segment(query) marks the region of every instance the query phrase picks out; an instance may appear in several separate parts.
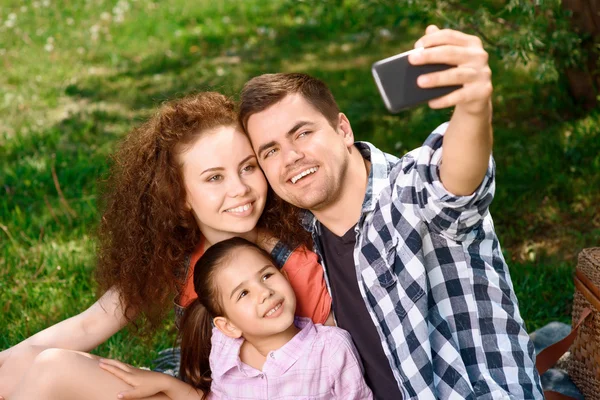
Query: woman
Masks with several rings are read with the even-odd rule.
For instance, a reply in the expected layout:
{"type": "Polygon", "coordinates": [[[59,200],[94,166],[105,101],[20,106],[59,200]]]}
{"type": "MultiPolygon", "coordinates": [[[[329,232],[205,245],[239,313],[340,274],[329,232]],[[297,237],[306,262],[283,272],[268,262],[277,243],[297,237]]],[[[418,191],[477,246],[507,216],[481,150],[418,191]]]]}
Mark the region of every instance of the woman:
{"type": "MultiPolygon", "coordinates": [[[[9,399],[19,381],[19,391],[34,390],[29,397],[50,398],[48,383],[76,398],[114,398],[116,392],[128,387],[124,383],[97,367],[97,361],[82,353],[93,349],[141,314],[148,323],[138,326],[143,332],[151,332],[162,320],[174,295],[179,306],[184,307],[194,299],[191,268],[206,249],[215,243],[236,236],[242,236],[269,251],[287,274],[299,299],[299,313],[323,324],[329,315],[331,303],[324,284],[322,271],[313,253],[301,250],[289,251],[275,237],[297,221],[297,211],[267,195],[268,188],[248,140],[239,127],[233,102],[218,93],[201,93],[165,104],[145,123],[130,133],[115,156],[106,197],[106,209],[101,221],[96,275],[102,295],[98,301],[83,313],[59,323],[0,353],[0,394],[9,399]],[[77,375],[62,383],[56,373],[70,370],[77,375]]],[[[279,238],[292,246],[309,242],[307,234],[298,227],[297,234],[279,238]]]]}

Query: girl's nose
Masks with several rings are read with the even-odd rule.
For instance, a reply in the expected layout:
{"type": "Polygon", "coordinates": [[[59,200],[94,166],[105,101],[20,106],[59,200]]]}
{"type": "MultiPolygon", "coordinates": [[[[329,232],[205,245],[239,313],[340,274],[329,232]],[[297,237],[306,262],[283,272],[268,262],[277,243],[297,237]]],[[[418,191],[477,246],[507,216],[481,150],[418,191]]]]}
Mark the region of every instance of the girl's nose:
{"type": "Polygon", "coordinates": [[[260,303],[262,303],[266,300],[270,298],[274,293],[274,291],[270,288],[266,286],[263,286],[263,288],[261,292],[260,303]]]}

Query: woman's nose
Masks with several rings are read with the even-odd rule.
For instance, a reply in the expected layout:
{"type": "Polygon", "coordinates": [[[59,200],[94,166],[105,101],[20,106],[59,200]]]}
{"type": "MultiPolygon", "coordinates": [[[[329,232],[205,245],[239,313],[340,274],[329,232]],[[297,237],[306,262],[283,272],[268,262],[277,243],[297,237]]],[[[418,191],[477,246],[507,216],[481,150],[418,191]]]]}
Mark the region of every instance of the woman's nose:
{"type": "Polygon", "coordinates": [[[229,192],[231,197],[239,197],[243,196],[248,193],[250,189],[248,185],[241,179],[237,178],[230,183],[230,187],[229,192]]]}

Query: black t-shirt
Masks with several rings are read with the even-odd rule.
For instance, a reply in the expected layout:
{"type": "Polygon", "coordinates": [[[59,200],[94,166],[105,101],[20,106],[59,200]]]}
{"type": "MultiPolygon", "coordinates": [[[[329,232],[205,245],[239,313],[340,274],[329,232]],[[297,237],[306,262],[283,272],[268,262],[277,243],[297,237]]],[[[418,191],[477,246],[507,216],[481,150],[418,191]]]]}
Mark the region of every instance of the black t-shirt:
{"type": "Polygon", "coordinates": [[[321,224],[322,232],[319,238],[323,252],[324,261],[329,279],[335,316],[339,327],[349,332],[360,355],[365,371],[365,378],[366,382],[373,392],[375,399],[390,400],[403,399],[384,351],[381,345],[380,338],[369,314],[359,289],[353,255],[356,240],[355,236],[354,227],[349,230],[341,237],[337,236],[321,224]]]}

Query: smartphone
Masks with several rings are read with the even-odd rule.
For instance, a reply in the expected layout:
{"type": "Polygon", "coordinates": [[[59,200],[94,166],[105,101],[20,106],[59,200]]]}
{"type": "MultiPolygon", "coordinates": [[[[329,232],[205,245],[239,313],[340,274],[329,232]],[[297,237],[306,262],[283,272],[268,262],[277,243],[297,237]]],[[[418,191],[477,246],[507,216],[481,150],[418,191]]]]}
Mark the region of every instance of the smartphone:
{"type": "Polygon", "coordinates": [[[422,88],[417,85],[417,79],[419,75],[440,71],[455,67],[451,65],[440,64],[413,65],[409,63],[408,56],[412,53],[422,49],[415,49],[375,62],[372,67],[372,73],[377,86],[384,102],[388,110],[392,113],[397,113],[400,111],[411,107],[445,95],[462,87],[462,85],[449,86],[432,88],[422,88]]]}

